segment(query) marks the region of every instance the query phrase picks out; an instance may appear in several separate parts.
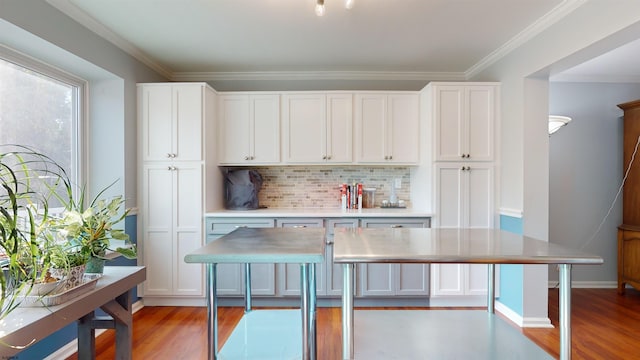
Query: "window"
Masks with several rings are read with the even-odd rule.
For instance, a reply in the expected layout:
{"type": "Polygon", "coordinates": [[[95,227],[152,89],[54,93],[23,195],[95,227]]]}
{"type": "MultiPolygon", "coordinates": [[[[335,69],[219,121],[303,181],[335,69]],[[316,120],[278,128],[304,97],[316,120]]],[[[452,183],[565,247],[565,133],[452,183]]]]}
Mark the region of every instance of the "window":
{"type": "Polygon", "coordinates": [[[81,110],[84,82],[58,70],[51,68],[15,53],[10,53],[5,49],[0,49],[0,144],[15,144],[28,146],[43,154],[47,155],[64,168],[73,184],[82,184],[81,153],[81,110]]]}

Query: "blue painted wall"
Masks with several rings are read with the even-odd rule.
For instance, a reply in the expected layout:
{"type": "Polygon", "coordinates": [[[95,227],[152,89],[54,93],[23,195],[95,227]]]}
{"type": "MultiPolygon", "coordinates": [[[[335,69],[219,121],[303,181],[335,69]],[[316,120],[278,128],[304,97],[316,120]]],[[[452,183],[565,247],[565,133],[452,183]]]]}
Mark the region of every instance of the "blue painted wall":
{"type": "MultiPolygon", "coordinates": [[[[25,360],[42,359],[56,351],[63,346],[77,338],[77,324],[73,323],[56,332],[48,337],[41,340],[15,356],[12,360],[25,360]]],[[[131,243],[137,243],[137,217],[133,215],[127,217],[125,221],[125,230],[130,237],[131,243]]],[[[108,266],[133,266],[137,265],[136,260],[130,260],[120,256],[119,258],[112,260],[107,263],[108,266]]],[[[136,290],[134,287],[134,299],[138,299],[136,290]]],[[[96,313],[100,314],[101,310],[96,313]]]]}
{"type": "MultiPolygon", "coordinates": [[[[506,306],[518,314],[523,315],[523,265],[510,265],[500,265],[500,294],[499,301],[506,306]]],[[[518,218],[504,215],[500,215],[500,229],[518,234],[523,234],[523,227],[522,218],[518,218]]]]}

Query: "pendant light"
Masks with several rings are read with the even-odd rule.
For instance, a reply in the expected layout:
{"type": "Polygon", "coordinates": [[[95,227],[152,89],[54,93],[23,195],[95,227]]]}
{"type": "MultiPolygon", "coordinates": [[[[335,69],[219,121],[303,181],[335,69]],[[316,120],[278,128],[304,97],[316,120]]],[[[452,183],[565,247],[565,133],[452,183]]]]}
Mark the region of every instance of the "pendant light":
{"type": "Polygon", "coordinates": [[[315,8],[315,12],[317,16],[323,16],[325,12],[324,1],[325,0],[317,0],[317,2],[315,8]]]}

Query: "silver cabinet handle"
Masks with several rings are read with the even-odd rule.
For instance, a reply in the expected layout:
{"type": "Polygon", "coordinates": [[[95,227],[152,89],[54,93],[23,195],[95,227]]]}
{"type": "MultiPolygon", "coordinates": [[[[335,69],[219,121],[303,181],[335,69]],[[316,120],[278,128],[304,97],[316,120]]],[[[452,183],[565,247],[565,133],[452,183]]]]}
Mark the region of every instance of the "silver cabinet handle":
{"type": "Polygon", "coordinates": [[[308,226],[304,225],[294,225],[293,228],[305,228],[308,226]]]}
{"type": "Polygon", "coordinates": [[[402,228],[403,226],[404,225],[394,224],[396,225],[392,225],[389,227],[394,228],[402,228]]]}

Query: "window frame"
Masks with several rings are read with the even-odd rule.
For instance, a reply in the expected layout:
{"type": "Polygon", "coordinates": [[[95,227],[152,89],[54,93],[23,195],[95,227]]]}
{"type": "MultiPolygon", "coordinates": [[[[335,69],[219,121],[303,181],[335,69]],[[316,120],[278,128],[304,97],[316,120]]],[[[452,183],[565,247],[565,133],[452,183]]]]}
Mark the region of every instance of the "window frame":
{"type": "MultiPolygon", "coordinates": [[[[47,63],[12,49],[0,44],[0,59],[48,77],[72,87],[72,97],[75,99],[72,113],[71,150],[72,157],[71,159],[72,169],[66,169],[69,173],[71,180],[74,184],[85,184],[88,177],[87,158],[88,160],[88,119],[89,83],[88,81],[47,63]]],[[[78,192],[77,185],[73,190],[78,192]]]]}

